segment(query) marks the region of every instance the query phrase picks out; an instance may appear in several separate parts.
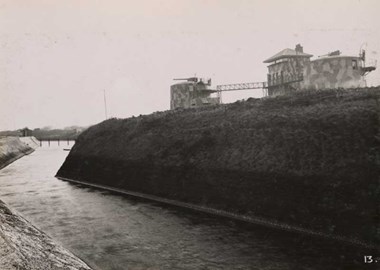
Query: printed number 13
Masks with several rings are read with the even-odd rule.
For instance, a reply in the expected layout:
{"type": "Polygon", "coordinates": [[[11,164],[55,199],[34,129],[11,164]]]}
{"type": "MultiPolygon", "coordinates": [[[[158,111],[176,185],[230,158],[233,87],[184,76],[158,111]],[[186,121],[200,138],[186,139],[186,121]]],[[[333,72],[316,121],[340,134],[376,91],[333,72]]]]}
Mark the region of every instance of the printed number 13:
{"type": "Polygon", "coordinates": [[[373,261],[372,256],[364,256],[364,263],[372,263],[373,261]]]}

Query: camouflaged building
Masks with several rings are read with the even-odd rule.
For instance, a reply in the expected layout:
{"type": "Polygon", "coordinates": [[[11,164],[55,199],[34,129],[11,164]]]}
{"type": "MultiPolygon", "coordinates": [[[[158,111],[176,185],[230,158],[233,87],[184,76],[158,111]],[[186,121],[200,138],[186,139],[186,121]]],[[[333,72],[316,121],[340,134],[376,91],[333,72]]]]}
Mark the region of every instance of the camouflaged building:
{"type": "Polygon", "coordinates": [[[211,79],[206,80],[193,77],[192,78],[180,79],[174,79],[177,80],[185,80],[171,86],[170,92],[171,98],[171,109],[182,108],[186,108],[197,107],[215,104],[219,104],[221,100],[217,97],[211,97],[211,94],[216,93],[216,90],[211,89],[211,79]]]}
{"type": "Polygon", "coordinates": [[[365,87],[365,75],[376,68],[375,66],[365,66],[365,50],[358,56],[344,56],[338,51],[333,52],[321,57],[311,60],[312,55],[303,52],[303,48],[299,43],[295,49],[285,49],[275,55],[264,61],[264,63],[269,63],[267,79],[268,83],[268,95],[277,95],[296,90],[309,89],[325,89],[340,88],[365,87]]]}
{"type": "Polygon", "coordinates": [[[183,79],[177,79],[183,81],[171,86],[171,109],[197,107],[214,104],[221,104],[221,92],[254,89],[261,89],[265,90],[265,94],[270,96],[279,95],[294,91],[301,90],[348,88],[366,87],[365,77],[368,73],[376,69],[376,64],[366,66],[364,49],[358,56],[349,56],[341,55],[340,51],[336,51],[312,60],[310,59],[313,55],[303,52],[303,47],[299,44],[293,49],[286,48],[263,62],[269,64],[268,69],[267,82],[242,83],[222,85],[218,85],[215,90],[211,89],[211,80],[203,80],[195,77],[183,79]],[[217,93],[217,97],[211,97],[212,93],[217,93]]]}

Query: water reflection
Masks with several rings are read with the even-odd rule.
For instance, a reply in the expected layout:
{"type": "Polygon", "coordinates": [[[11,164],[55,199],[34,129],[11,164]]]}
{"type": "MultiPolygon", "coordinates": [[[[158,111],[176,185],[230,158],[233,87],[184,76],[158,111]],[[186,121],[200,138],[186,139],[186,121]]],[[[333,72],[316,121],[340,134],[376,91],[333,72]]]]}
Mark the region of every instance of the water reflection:
{"type": "Polygon", "coordinates": [[[297,234],[283,232],[221,218],[148,201],[119,195],[57,180],[54,176],[68,153],[62,149],[67,146],[53,146],[43,147],[0,171],[0,198],[37,226],[95,267],[101,269],[277,269],[358,269],[365,266],[362,261],[363,255],[375,255],[373,251],[351,247],[343,247],[340,243],[308,237],[297,234]]]}

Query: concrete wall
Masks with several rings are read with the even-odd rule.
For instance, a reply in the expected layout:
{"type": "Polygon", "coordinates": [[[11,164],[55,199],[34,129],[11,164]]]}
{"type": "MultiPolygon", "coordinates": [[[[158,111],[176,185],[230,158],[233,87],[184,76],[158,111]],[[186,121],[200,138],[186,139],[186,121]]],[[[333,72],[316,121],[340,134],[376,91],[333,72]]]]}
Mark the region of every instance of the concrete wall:
{"type": "Polygon", "coordinates": [[[171,86],[171,109],[182,108],[198,107],[213,104],[219,104],[219,98],[213,98],[209,95],[214,92],[209,90],[205,84],[201,83],[187,82],[176,84],[171,86]]]}
{"type": "Polygon", "coordinates": [[[171,109],[182,108],[189,108],[190,106],[190,92],[192,92],[194,87],[192,83],[179,83],[181,84],[176,84],[171,86],[171,109]]]}
{"type": "Polygon", "coordinates": [[[66,249],[56,243],[49,237],[41,231],[36,228],[22,217],[12,211],[0,200],[0,270],[17,270],[21,269],[34,270],[56,270],[60,269],[75,270],[91,270],[89,266],[66,249]]]}
{"type": "Polygon", "coordinates": [[[0,137],[0,169],[3,168],[19,158],[25,155],[32,153],[38,146],[37,140],[33,137],[23,137],[22,139],[18,137],[0,137]]]}
{"type": "Polygon", "coordinates": [[[35,137],[31,136],[29,137],[21,137],[19,138],[21,142],[34,149],[37,149],[35,148],[39,147],[39,142],[35,137]]]}
{"type": "Polygon", "coordinates": [[[276,84],[276,78],[280,78],[282,72],[285,80],[291,80],[291,77],[302,72],[305,66],[310,62],[308,58],[302,58],[296,57],[298,58],[289,58],[285,59],[282,61],[272,65],[268,66],[269,75],[271,76],[271,82],[273,82],[273,84],[276,84]]]}
{"type": "Polygon", "coordinates": [[[279,95],[302,89],[327,89],[348,88],[365,87],[365,81],[361,70],[363,63],[361,57],[351,56],[341,56],[339,55],[320,58],[310,61],[309,58],[287,58],[269,66],[268,67],[268,94],[271,96],[279,95]]]}
{"type": "Polygon", "coordinates": [[[268,67],[268,93],[270,96],[279,95],[301,88],[299,82],[302,78],[304,69],[310,62],[309,58],[294,57],[290,58],[283,59],[269,66],[268,67]]]}
{"type": "Polygon", "coordinates": [[[361,87],[365,87],[365,82],[361,72],[362,61],[359,57],[347,56],[332,56],[313,60],[305,66],[304,72],[304,80],[300,88],[307,89],[350,88],[361,87]],[[356,64],[356,68],[353,67],[353,60],[356,64]]]}

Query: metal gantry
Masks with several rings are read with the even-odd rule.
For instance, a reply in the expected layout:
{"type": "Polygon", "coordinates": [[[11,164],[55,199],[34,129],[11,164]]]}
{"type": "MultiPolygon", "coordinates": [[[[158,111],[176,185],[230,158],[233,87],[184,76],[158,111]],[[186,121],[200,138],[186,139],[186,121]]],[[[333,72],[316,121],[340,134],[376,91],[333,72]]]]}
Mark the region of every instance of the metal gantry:
{"type": "Polygon", "coordinates": [[[221,85],[217,85],[217,91],[234,91],[241,90],[260,89],[267,88],[267,82],[254,82],[252,83],[241,83],[231,84],[221,85]]]}
{"type": "Polygon", "coordinates": [[[216,87],[217,93],[220,103],[222,103],[222,92],[231,91],[247,90],[256,89],[262,89],[263,91],[263,96],[267,96],[267,90],[268,86],[267,82],[252,82],[250,83],[238,83],[234,84],[218,85],[216,87]]]}

